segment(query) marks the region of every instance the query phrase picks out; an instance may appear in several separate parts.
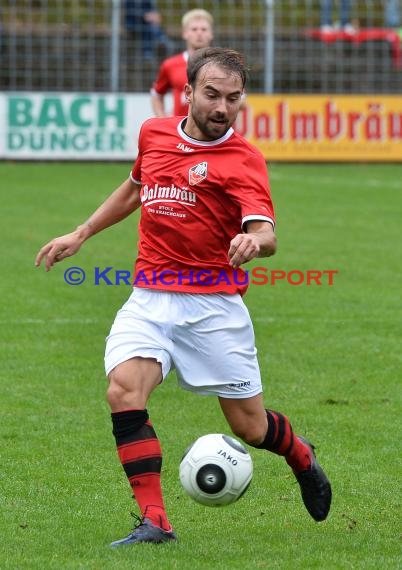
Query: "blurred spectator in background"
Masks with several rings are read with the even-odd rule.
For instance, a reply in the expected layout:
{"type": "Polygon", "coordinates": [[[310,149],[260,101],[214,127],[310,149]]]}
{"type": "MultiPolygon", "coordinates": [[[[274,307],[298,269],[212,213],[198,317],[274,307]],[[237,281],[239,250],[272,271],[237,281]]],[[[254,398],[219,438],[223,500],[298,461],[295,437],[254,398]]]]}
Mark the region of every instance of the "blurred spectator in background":
{"type": "Polygon", "coordinates": [[[324,33],[331,33],[337,29],[341,29],[347,33],[354,33],[355,29],[351,22],[351,8],[352,0],[340,0],[340,19],[339,24],[333,25],[332,16],[333,0],[321,0],[321,31],[324,33]]]}
{"type": "Polygon", "coordinates": [[[162,18],[157,8],[156,0],[125,0],[125,26],[128,33],[133,39],[141,41],[143,59],[150,60],[154,59],[156,54],[163,51],[165,57],[169,49],[170,42],[161,26],[162,18]]]}
{"type": "Polygon", "coordinates": [[[385,26],[391,28],[399,28],[401,25],[400,13],[399,8],[399,0],[385,0],[384,19],[385,26]]]}
{"type": "Polygon", "coordinates": [[[187,82],[187,63],[189,56],[198,49],[209,46],[213,39],[213,18],[211,14],[205,10],[201,9],[194,9],[185,13],[182,18],[182,38],[186,43],[186,48],[184,52],[177,54],[166,59],[161,64],[157,77],[152,86],[151,93],[151,103],[154,114],[159,117],[167,115],[165,104],[165,96],[168,92],[172,92],[173,98],[173,112],[168,114],[183,116],[188,114],[188,102],[185,97],[184,86],[187,82]]]}

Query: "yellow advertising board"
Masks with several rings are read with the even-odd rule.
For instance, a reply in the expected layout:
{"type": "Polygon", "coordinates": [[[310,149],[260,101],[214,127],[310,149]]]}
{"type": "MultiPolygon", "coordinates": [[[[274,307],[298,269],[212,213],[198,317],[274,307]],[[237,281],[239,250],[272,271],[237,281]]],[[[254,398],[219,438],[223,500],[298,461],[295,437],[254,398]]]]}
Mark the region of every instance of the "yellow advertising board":
{"type": "Polygon", "coordinates": [[[256,95],[248,94],[246,108],[239,114],[235,129],[260,149],[267,161],[313,161],[351,162],[356,161],[381,162],[402,162],[402,96],[377,95],[256,95]]]}

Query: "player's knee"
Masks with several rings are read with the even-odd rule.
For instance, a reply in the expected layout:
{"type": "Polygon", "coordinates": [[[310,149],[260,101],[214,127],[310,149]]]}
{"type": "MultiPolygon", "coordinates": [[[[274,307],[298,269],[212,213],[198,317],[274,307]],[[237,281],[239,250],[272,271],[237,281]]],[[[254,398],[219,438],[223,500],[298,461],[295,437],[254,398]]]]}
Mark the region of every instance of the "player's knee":
{"type": "Polygon", "coordinates": [[[109,386],[107,390],[107,400],[111,408],[114,409],[124,407],[137,407],[138,403],[137,402],[138,398],[135,391],[132,386],[129,386],[120,376],[118,372],[114,371],[109,374],[109,386]]]}
{"type": "Polygon", "coordinates": [[[110,406],[114,408],[120,404],[124,401],[125,391],[122,386],[117,383],[110,381],[109,386],[107,390],[107,400],[110,406]]]}
{"type": "Polygon", "coordinates": [[[243,440],[247,444],[251,446],[255,446],[260,444],[264,439],[266,435],[266,426],[252,425],[232,426],[232,430],[235,435],[243,440]]]}

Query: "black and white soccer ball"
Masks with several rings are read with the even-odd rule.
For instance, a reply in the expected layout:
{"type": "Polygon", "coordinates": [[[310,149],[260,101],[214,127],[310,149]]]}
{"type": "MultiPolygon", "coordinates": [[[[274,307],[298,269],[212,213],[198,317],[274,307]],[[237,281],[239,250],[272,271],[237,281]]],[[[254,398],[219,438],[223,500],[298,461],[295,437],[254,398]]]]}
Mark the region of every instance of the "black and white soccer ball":
{"type": "Polygon", "coordinates": [[[245,493],[251,482],[253,474],[253,465],[251,457],[243,445],[232,437],[222,434],[208,434],[197,439],[186,451],[180,464],[179,472],[181,484],[192,499],[204,505],[211,506],[219,506],[228,505],[235,502],[245,493]]]}

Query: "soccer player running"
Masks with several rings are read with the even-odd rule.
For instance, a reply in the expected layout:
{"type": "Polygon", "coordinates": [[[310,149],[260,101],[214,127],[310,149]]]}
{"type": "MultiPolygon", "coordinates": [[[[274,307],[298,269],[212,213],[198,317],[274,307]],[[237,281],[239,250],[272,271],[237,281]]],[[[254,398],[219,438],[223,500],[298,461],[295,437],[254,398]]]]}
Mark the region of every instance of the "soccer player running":
{"type": "Polygon", "coordinates": [[[233,433],[250,446],[283,456],[297,478],[305,506],[314,520],[321,521],[327,517],[331,501],[330,483],[316,459],[312,444],[294,433],[288,418],[281,413],[265,408],[252,322],[242,298],[247,288],[246,275],[241,266],[254,258],[272,256],[276,251],[275,222],[265,160],[260,152],[233,130],[246,80],[246,72],[242,56],[233,50],[210,47],[196,51],[190,59],[185,94],[190,106],[188,117],[151,118],[144,122],[140,132],[138,157],[129,176],[92,215],[88,221],[69,234],[53,239],[41,249],[36,258],[36,266],[44,259],[46,269],[75,253],[88,238],[123,219],[141,207],[138,255],[135,266],[133,292],[116,317],[106,343],[105,366],[109,381],[107,394],[118,454],[141,514],[137,524],[128,536],[112,543],[113,547],[135,543],[159,543],[177,540],[164,505],[160,479],[162,459],[161,447],[147,411],[147,403],[154,389],[175,369],[180,387],[199,394],[216,396],[233,433]]]}
{"type": "Polygon", "coordinates": [[[171,114],[178,116],[183,116],[188,114],[188,102],[185,96],[184,87],[187,81],[187,62],[189,57],[198,49],[208,47],[211,43],[213,39],[213,18],[211,14],[205,10],[201,9],[194,9],[185,13],[182,18],[182,37],[186,43],[186,47],[185,51],[170,57],[164,60],[161,65],[156,79],[153,84],[151,90],[151,104],[154,114],[159,117],[165,116],[171,114]],[[168,113],[165,104],[165,95],[171,91],[173,98],[173,108],[172,113],[168,113]]]}

